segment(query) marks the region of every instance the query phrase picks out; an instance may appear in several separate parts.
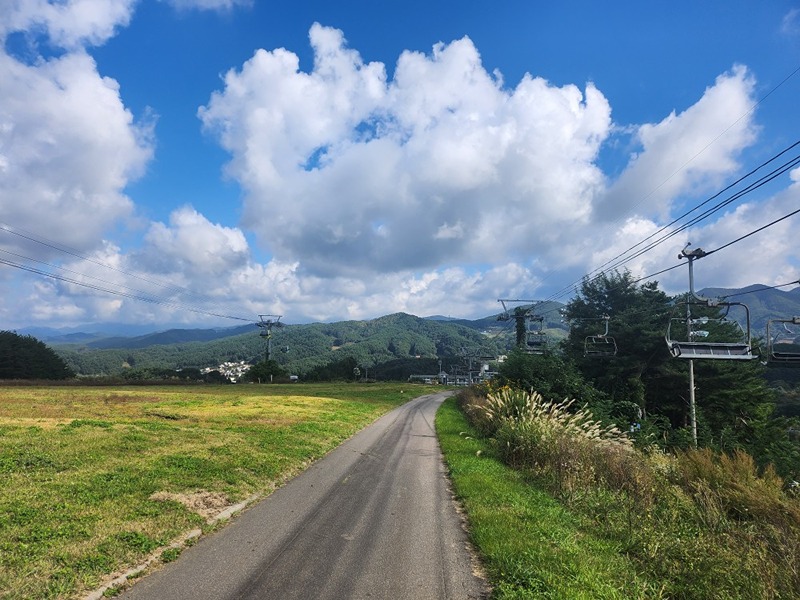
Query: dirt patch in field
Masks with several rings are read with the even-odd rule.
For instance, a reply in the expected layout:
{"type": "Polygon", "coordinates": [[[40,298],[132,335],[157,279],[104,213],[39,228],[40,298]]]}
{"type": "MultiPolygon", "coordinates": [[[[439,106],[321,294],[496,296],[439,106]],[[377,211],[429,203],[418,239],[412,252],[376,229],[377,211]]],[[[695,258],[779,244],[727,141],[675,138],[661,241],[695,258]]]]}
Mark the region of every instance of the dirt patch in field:
{"type": "Polygon", "coordinates": [[[231,503],[225,494],[220,492],[212,492],[201,490],[191,493],[172,493],[163,491],[152,494],[149,498],[156,501],[175,501],[180,503],[185,506],[189,510],[198,514],[206,519],[212,519],[231,505],[231,503]]]}

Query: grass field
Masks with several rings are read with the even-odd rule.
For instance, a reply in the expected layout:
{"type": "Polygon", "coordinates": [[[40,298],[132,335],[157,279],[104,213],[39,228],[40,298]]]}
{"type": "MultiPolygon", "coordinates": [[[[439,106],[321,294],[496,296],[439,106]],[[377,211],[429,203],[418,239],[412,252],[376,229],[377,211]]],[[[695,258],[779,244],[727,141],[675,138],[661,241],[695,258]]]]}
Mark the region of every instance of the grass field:
{"type": "MultiPolygon", "coordinates": [[[[397,384],[296,384],[280,386],[100,387],[0,386],[0,598],[76,598],[101,584],[109,574],[137,564],[154,553],[163,552],[163,561],[173,560],[181,550],[166,546],[194,528],[209,528],[214,515],[235,503],[265,494],[390,409],[415,396],[410,387],[397,384]]],[[[418,395],[428,390],[417,388],[418,395]]]]}

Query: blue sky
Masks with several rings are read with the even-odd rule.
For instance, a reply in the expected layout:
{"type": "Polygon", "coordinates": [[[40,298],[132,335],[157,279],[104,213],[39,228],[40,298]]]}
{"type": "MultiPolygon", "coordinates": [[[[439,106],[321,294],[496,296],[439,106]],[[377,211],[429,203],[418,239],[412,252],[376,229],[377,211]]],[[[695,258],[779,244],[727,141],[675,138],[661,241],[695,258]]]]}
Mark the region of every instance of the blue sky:
{"type": "MultiPolygon", "coordinates": [[[[498,311],[498,297],[569,300],[571,285],[663,227],[701,202],[800,139],[800,5],[796,2],[497,2],[280,2],[224,0],[0,0],[0,295],[0,329],[124,322],[147,325],[224,326],[261,314],[281,314],[286,323],[371,318],[396,311],[474,318],[498,311]]],[[[800,170],[795,168],[623,266],[639,277],[673,266],[686,242],[712,250],[800,208],[800,170]]],[[[755,283],[777,285],[800,279],[796,236],[799,214],[698,263],[696,274],[700,287],[737,287],[755,283]]],[[[658,277],[664,290],[676,294],[688,285],[685,268],[658,277]]]]}

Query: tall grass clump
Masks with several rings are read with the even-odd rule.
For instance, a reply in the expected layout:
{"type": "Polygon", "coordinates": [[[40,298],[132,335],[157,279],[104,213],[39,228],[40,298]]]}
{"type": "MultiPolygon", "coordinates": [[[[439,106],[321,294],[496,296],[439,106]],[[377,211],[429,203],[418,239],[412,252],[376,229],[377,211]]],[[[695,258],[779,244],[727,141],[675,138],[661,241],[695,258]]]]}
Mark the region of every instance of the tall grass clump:
{"type": "Polygon", "coordinates": [[[672,598],[800,598],[800,497],[787,491],[785,483],[770,466],[761,470],[751,456],[740,450],[725,455],[706,449],[685,451],[673,456],[656,449],[638,450],[625,433],[596,419],[587,408],[579,408],[573,400],[554,402],[544,400],[539,393],[501,387],[495,390],[473,390],[460,396],[462,410],[503,461],[527,474],[531,482],[544,488],[590,522],[593,534],[600,532],[630,558],[647,579],[662,582],[662,594],[672,598]]]}
{"type": "Polygon", "coordinates": [[[650,503],[649,493],[653,488],[643,456],[634,451],[633,444],[626,434],[613,425],[603,425],[587,408],[576,408],[574,399],[559,402],[547,401],[539,394],[505,387],[488,394],[480,400],[468,404],[471,417],[479,429],[492,439],[501,458],[512,466],[526,470],[547,479],[556,486],[559,494],[568,498],[585,489],[602,485],[626,490],[639,502],[650,503]]]}

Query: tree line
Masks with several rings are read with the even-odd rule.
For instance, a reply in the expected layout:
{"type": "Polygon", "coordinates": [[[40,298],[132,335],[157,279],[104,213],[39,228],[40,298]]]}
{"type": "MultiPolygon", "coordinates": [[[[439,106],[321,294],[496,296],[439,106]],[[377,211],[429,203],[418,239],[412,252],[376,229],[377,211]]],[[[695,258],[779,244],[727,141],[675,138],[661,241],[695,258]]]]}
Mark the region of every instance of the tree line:
{"type": "MultiPolygon", "coordinates": [[[[535,390],[554,401],[573,398],[588,406],[595,415],[616,424],[647,444],[655,443],[665,449],[691,447],[688,361],[671,357],[664,339],[665,325],[672,311],[672,299],[659,290],[656,281],[639,285],[629,273],[614,272],[583,280],[579,293],[565,308],[564,314],[571,324],[569,335],[557,349],[538,355],[516,350],[500,368],[501,378],[510,385],[535,390]],[[610,315],[609,335],[616,343],[616,355],[599,357],[586,352],[588,339],[604,332],[603,318],[610,315]]],[[[760,360],[695,360],[697,444],[724,452],[747,451],[763,466],[771,462],[783,476],[800,479],[800,419],[785,409],[783,415],[776,412],[780,392],[769,385],[766,366],[760,360]]]]}
{"type": "Polygon", "coordinates": [[[76,375],[55,352],[41,341],[31,336],[22,336],[10,331],[0,331],[0,380],[26,379],[39,380],[60,380],[72,378],[76,375]]]}

